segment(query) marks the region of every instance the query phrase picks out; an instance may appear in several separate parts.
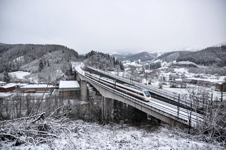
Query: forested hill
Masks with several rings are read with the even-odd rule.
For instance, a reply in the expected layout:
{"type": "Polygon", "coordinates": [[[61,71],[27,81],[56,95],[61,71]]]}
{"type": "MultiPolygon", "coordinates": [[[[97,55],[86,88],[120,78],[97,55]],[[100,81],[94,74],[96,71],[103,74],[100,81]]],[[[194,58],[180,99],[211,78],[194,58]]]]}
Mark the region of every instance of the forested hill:
{"type": "Polygon", "coordinates": [[[189,53],[188,51],[176,51],[172,52],[168,52],[164,54],[163,54],[155,59],[159,59],[167,62],[171,62],[175,61],[178,57],[183,56],[189,53]]]}
{"type": "Polygon", "coordinates": [[[102,52],[97,52],[92,50],[92,51],[86,54],[85,53],[84,59],[85,57],[84,63],[90,66],[92,66],[102,70],[116,70],[114,71],[124,70],[124,67],[122,63],[114,57],[112,57],[108,54],[100,53],[102,52]]]}
{"type": "Polygon", "coordinates": [[[126,60],[127,60],[133,61],[138,60],[144,61],[153,60],[155,57],[156,59],[157,53],[149,54],[151,53],[145,52],[140,52],[142,53],[135,54],[126,58],[126,60]]]}
{"type": "MultiPolygon", "coordinates": [[[[0,45],[0,64],[1,64],[0,68],[0,72],[3,72],[4,70],[11,71],[21,70],[21,67],[34,61],[44,59],[43,61],[48,60],[48,56],[46,55],[50,54],[52,55],[51,59],[57,59],[58,61],[63,60],[68,61],[77,59],[78,55],[79,54],[75,51],[64,46],[58,45],[44,45],[24,44],[2,44],[4,45],[0,45]]],[[[54,63],[51,61],[47,62],[50,63],[54,63]]],[[[26,71],[26,68],[22,68],[25,69],[26,71]]]]}
{"type": "Polygon", "coordinates": [[[192,52],[187,53],[189,54],[183,55],[178,57],[176,61],[178,62],[183,61],[190,61],[200,65],[210,66],[211,65],[216,65],[220,67],[226,66],[226,45],[221,45],[223,46],[215,47],[209,47],[200,51],[192,52]]]}
{"type": "Polygon", "coordinates": [[[0,45],[0,73],[4,71],[9,72],[21,70],[26,71],[28,71],[32,73],[38,73],[39,71],[39,77],[40,81],[47,82],[43,80],[45,79],[43,78],[51,78],[51,82],[56,80],[58,78],[65,76],[65,74],[70,74],[71,66],[71,61],[76,61],[78,57],[78,53],[75,50],[67,48],[67,47],[59,45],[46,45],[24,44],[2,44],[4,45],[0,45]]]}

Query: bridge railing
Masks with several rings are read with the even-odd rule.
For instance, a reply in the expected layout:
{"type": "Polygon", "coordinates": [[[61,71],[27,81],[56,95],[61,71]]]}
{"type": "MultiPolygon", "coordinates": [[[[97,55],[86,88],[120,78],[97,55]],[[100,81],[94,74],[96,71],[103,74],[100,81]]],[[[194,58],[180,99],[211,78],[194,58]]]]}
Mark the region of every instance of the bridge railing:
{"type": "Polygon", "coordinates": [[[203,121],[203,116],[195,112],[193,112],[189,110],[181,109],[178,114],[178,112],[175,108],[171,108],[171,107],[156,103],[157,102],[147,103],[145,102],[135,98],[129,95],[115,89],[107,86],[92,79],[86,76],[85,76],[84,72],[80,67],[76,67],[76,71],[85,78],[89,82],[97,85],[115,94],[125,98],[133,103],[141,106],[156,112],[173,119],[185,124],[189,125],[189,117],[190,119],[190,125],[194,127],[196,126],[196,124],[203,121]]]}

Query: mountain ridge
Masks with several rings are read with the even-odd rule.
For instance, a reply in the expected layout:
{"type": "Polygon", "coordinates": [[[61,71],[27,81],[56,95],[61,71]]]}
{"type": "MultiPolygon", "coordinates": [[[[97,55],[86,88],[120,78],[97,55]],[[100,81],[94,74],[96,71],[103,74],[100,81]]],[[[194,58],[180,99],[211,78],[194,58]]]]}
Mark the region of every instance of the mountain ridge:
{"type": "Polygon", "coordinates": [[[218,65],[216,66],[221,67],[226,66],[226,45],[221,45],[223,46],[215,47],[209,47],[199,51],[194,52],[190,52],[186,55],[181,56],[176,59],[177,62],[184,61],[190,61],[195,63],[199,65],[209,66],[214,65],[218,65]]]}
{"type": "Polygon", "coordinates": [[[78,57],[78,53],[75,50],[67,48],[66,46],[50,44],[46,45],[38,44],[3,44],[5,45],[0,45],[0,73],[4,71],[9,72],[21,70],[30,72],[36,74],[38,73],[39,78],[41,83],[42,82],[47,82],[49,79],[54,82],[55,81],[67,75],[71,75],[71,61],[77,61],[78,57]]]}

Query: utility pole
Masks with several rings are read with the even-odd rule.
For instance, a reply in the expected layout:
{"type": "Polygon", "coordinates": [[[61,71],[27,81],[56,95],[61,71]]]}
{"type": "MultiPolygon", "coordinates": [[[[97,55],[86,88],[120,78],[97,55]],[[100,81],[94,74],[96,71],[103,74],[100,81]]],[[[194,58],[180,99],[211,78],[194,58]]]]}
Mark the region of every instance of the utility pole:
{"type": "Polygon", "coordinates": [[[221,103],[223,100],[223,82],[221,85],[221,103]]]}
{"type": "Polygon", "coordinates": [[[178,96],[178,101],[177,114],[177,115],[179,119],[179,115],[180,105],[180,93],[178,96]]]}

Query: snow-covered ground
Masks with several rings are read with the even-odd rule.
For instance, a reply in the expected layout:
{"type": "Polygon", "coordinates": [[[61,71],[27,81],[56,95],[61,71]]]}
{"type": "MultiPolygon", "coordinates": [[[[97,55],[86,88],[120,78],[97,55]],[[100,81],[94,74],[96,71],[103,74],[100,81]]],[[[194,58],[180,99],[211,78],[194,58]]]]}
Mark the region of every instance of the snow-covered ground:
{"type": "Polygon", "coordinates": [[[31,74],[29,72],[17,71],[15,72],[11,72],[8,74],[12,77],[14,77],[20,79],[24,79],[26,75],[27,76],[31,74]]]}
{"type": "MultiPolygon", "coordinates": [[[[191,136],[179,131],[169,129],[169,127],[149,128],[149,130],[142,129],[128,126],[124,125],[124,126],[114,124],[108,125],[103,126],[95,123],[88,123],[80,120],[74,121],[66,119],[60,121],[56,120],[50,122],[48,121],[44,123],[49,124],[51,129],[53,133],[50,132],[47,137],[43,137],[40,141],[44,141],[36,144],[36,140],[30,140],[31,144],[26,143],[18,146],[12,146],[15,142],[4,141],[0,141],[0,149],[37,149],[41,150],[56,149],[80,149],[85,150],[90,149],[94,150],[99,149],[106,149],[117,150],[121,149],[128,150],[138,150],[142,149],[146,150],[157,149],[162,150],[179,149],[194,150],[198,149],[202,150],[221,149],[225,148],[218,143],[207,143],[197,140],[191,136]]],[[[28,140],[22,134],[20,139],[28,140]]],[[[24,129],[23,131],[29,129],[24,129]]]]}

